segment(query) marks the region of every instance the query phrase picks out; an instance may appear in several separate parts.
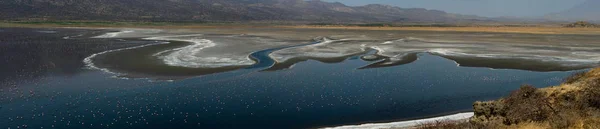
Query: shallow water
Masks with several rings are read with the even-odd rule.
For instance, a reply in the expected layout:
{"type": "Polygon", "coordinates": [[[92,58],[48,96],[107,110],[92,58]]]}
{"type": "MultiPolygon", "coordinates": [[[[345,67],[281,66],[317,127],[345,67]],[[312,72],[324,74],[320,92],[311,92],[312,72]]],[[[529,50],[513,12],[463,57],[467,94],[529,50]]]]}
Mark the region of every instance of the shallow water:
{"type": "Polygon", "coordinates": [[[496,70],[487,68],[460,67],[453,61],[442,57],[420,52],[416,61],[402,65],[364,69],[357,69],[375,62],[363,61],[357,55],[339,63],[323,63],[312,60],[301,62],[289,69],[273,71],[258,71],[262,69],[235,69],[174,81],[155,81],[147,79],[116,79],[113,74],[87,68],[83,62],[84,58],[99,52],[148,44],[156,42],[130,40],[77,38],[63,39],[64,36],[95,32],[91,30],[67,30],[59,29],[54,33],[38,33],[36,29],[4,29],[0,42],[2,49],[0,57],[5,65],[1,65],[2,77],[0,92],[0,128],[41,128],[166,128],[309,128],[375,122],[381,122],[412,119],[470,111],[473,101],[496,99],[507,94],[522,84],[532,84],[536,86],[546,86],[559,84],[563,77],[568,76],[572,72],[537,72],[521,70],[496,70]],[[52,63],[54,67],[46,67],[52,63]]]}

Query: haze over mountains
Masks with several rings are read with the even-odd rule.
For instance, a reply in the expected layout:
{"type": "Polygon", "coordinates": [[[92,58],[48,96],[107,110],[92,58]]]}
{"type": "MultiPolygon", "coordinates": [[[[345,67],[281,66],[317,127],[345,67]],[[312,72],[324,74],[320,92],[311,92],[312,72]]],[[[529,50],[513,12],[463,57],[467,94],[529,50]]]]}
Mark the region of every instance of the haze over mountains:
{"type": "Polygon", "coordinates": [[[595,21],[600,22],[600,0],[587,0],[587,1],[570,9],[562,12],[551,14],[545,16],[545,19],[555,20],[568,21],[581,21],[579,20],[586,21],[595,21]]]}
{"type": "MultiPolygon", "coordinates": [[[[447,13],[443,11],[418,8],[402,8],[388,5],[374,4],[359,6],[348,6],[338,2],[325,2],[317,0],[194,0],[1,0],[0,5],[0,20],[83,20],[106,21],[183,21],[206,22],[297,22],[322,23],[387,23],[410,22],[441,22],[445,23],[458,22],[495,21],[533,21],[519,18],[489,18],[467,15],[447,13]]],[[[559,13],[555,13],[544,16],[543,20],[562,21],[600,21],[600,0],[589,0],[584,3],[573,8],[559,13]]]]}
{"type": "Polygon", "coordinates": [[[107,20],[111,21],[116,20],[139,21],[282,21],[305,22],[342,22],[346,23],[361,22],[447,22],[481,20],[481,17],[446,13],[443,11],[414,8],[409,9],[377,4],[353,7],[342,4],[337,2],[333,3],[316,0],[309,1],[301,0],[2,0],[0,3],[0,18],[7,20],[107,20]]]}

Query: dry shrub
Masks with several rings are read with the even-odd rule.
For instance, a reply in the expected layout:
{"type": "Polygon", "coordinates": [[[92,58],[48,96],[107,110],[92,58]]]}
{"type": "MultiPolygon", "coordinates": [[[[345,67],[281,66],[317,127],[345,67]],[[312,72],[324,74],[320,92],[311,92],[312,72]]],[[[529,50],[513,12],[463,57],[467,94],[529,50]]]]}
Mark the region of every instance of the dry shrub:
{"type": "Polygon", "coordinates": [[[504,116],[505,114],[504,108],[505,109],[503,102],[492,101],[484,102],[478,102],[480,101],[473,103],[474,112],[476,116],[483,116],[487,118],[500,115],[500,116],[504,116]]]}
{"type": "Polygon", "coordinates": [[[581,128],[588,129],[600,129],[600,119],[588,119],[584,120],[582,124],[584,126],[581,128]]]}
{"type": "Polygon", "coordinates": [[[600,79],[591,79],[593,80],[589,80],[583,94],[582,93],[583,103],[589,107],[600,109],[600,79]]]}
{"type": "Polygon", "coordinates": [[[565,109],[567,110],[562,110],[551,116],[548,121],[551,127],[555,129],[564,129],[572,127],[578,124],[579,121],[582,117],[578,110],[573,110],[565,109]]]}
{"type": "Polygon", "coordinates": [[[587,74],[585,73],[587,72],[579,72],[575,73],[564,79],[563,82],[565,84],[571,84],[578,81],[587,74]]]}
{"type": "Polygon", "coordinates": [[[517,125],[512,125],[501,129],[551,129],[547,123],[545,122],[524,122],[524,123],[517,125]]]}
{"type": "Polygon", "coordinates": [[[553,104],[557,112],[549,118],[548,122],[552,128],[592,128],[600,126],[600,122],[598,122],[598,118],[600,117],[600,113],[598,109],[600,109],[600,79],[590,79],[584,80],[579,79],[578,81],[586,81],[585,83],[581,83],[584,90],[578,91],[574,91],[565,93],[557,97],[557,102],[553,104]]]}
{"type": "Polygon", "coordinates": [[[473,105],[475,116],[471,118],[469,122],[455,123],[442,122],[432,123],[417,128],[420,129],[485,129],[524,128],[528,129],[533,128],[548,128],[565,129],[569,128],[582,129],[600,129],[600,68],[590,74],[582,73],[576,73],[566,79],[564,83],[574,85],[566,85],[566,87],[558,87],[562,89],[539,90],[531,85],[524,85],[519,89],[513,92],[507,97],[501,100],[485,102],[475,102],[473,105]],[[568,89],[575,87],[574,89],[568,89]]]}
{"type": "Polygon", "coordinates": [[[504,111],[506,111],[506,119],[505,124],[509,125],[512,124],[517,124],[521,122],[536,121],[536,122],[540,121],[544,121],[548,119],[552,115],[554,111],[550,105],[548,100],[543,93],[539,92],[536,88],[530,85],[524,85],[519,89],[510,94],[510,96],[504,99],[505,107],[504,111]]]}
{"type": "Polygon", "coordinates": [[[448,128],[455,128],[455,127],[457,124],[450,121],[434,121],[436,122],[428,123],[423,123],[416,128],[421,129],[438,129],[445,128],[443,129],[448,128]]]}
{"type": "Polygon", "coordinates": [[[596,92],[588,92],[584,93],[583,97],[585,98],[584,103],[589,107],[596,108],[600,108],[600,93],[596,92]]]}

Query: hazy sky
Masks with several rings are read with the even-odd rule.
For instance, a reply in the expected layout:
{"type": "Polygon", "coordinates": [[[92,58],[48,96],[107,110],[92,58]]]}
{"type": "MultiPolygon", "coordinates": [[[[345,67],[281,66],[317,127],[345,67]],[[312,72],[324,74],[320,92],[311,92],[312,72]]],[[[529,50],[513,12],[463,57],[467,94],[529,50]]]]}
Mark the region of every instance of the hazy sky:
{"type": "Polygon", "coordinates": [[[385,4],[397,6],[405,8],[420,8],[435,9],[453,13],[466,14],[472,14],[482,16],[496,17],[499,16],[517,16],[521,17],[538,16],[542,16],[549,13],[559,12],[570,8],[585,1],[586,0],[323,0],[326,1],[335,1],[344,3],[353,6],[369,4],[385,4]]]}

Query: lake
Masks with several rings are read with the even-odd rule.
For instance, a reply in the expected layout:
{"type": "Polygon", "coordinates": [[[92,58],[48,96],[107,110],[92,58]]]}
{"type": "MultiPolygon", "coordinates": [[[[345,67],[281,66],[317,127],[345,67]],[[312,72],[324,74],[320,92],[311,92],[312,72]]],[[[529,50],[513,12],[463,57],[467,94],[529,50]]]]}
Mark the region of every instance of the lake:
{"type": "MultiPolygon", "coordinates": [[[[142,55],[189,46],[186,42],[177,41],[167,44],[162,40],[127,38],[90,38],[108,33],[114,30],[0,28],[0,81],[0,128],[141,128],[145,129],[182,128],[256,128],[264,129],[329,127],[352,124],[409,120],[472,111],[472,102],[496,99],[505,96],[523,84],[531,84],[537,87],[559,85],[563,78],[577,70],[558,70],[495,69],[487,67],[460,67],[453,59],[426,52],[415,53],[417,59],[402,64],[383,67],[363,68],[386,59],[366,61],[360,57],[377,53],[372,49],[331,61],[308,58],[299,60],[283,68],[270,69],[275,61],[268,58],[267,54],[280,50],[315,44],[315,40],[293,41],[294,45],[282,43],[280,47],[275,48],[268,46],[254,52],[253,60],[260,62],[255,65],[220,68],[199,68],[167,66],[157,59],[142,55]],[[83,60],[97,53],[93,69],[83,60]]],[[[215,41],[239,40],[218,37],[215,41]]],[[[257,43],[276,39],[261,38],[257,43]]]]}

